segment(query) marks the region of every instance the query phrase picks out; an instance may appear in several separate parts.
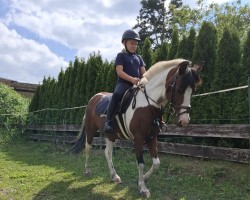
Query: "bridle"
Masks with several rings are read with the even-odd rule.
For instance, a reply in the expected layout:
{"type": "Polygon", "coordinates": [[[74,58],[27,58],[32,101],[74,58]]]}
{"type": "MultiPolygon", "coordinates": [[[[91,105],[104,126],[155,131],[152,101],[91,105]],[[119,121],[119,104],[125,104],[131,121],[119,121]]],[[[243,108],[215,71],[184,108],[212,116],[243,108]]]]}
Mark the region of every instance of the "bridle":
{"type": "Polygon", "coordinates": [[[183,114],[188,113],[190,112],[191,106],[176,106],[174,105],[175,97],[175,92],[176,80],[179,78],[177,74],[176,74],[173,79],[172,82],[170,82],[168,86],[170,89],[170,95],[171,93],[170,99],[168,99],[169,108],[167,116],[166,121],[165,123],[167,124],[169,120],[170,115],[174,115],[174,118],[176,118],[183,114]],[[183,110],[185,111],[181,112],[176,113],[177,108],[178,109],[185,109],[183,110]]]}
{"type": "MultiPolygon", "coordinates": [[[[170,99],[168,99],[169,108],[168,110],[167,117],[165,123],[168,124],[170,115],[174,115],[174,118],[176,118],[183,114],[188,113],[190,112],[191,106],[175,106],[174,104],[175,98],[175,94],[176,80],[181,77],[177,75],[179,74],[176,74],[173,79],[169,84],[168,86],[170,89],[170,95],[171,93],[170,99]],[[178,109],[184,109],[184,111],[182,112],[176,113],[177,108],[178,109]]],[[[160,107],[161,111],[161,117],[163,114],[164,110],[163,106],[147,95],[147,93],[145,85],[139,85],[135,88],[137,88],[137,92],[135,94],[133,99],[132,108],[134,108],[136,103],[136,99],[135,96],[137,95],[138,89],[142,91],[144,94],[149,106],[151,105],[149,101],[149,99],[160,107]]],[[[165,89],[168,90],[168,88],[165,89]]]]}

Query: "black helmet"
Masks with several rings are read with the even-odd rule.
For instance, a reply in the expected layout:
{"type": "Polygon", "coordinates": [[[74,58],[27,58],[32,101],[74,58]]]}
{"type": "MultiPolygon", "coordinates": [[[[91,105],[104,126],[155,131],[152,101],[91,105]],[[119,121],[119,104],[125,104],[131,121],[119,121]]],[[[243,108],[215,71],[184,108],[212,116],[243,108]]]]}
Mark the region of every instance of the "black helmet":
{"type": "Polygon", "coordinates": [[[122,42],[125,40],[130,39],[137,40],[135,41],[140,41],[141,40],[138,33],[133,30],[127,30],[123,33],[122,38],[122,42]]]}

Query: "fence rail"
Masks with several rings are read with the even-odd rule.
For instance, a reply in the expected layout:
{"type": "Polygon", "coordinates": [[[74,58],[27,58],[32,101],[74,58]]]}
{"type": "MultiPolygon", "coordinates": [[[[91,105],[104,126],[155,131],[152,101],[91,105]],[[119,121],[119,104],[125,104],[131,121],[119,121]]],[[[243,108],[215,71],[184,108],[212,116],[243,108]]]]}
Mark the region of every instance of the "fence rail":
{"type": "MultiPolygon", "coordinates": [[[[165,153],[205,158],[232,161],[244,163],[250,163],[250,149],[246,149],[232,148],[209,146],[188,144],[184,144],[164,142],[158,142],[158,151],[165,153]]],[[[229,138],[236,139],[236,138],[249,140],[250,144],[250,125],[233,125],[190,125],[186,127],[182,128],[171,125],[168,127],[168,131],[165,133],[161,133],[160,136],[173,136],[194,137],[229,138]]],[[[80,130],[80,125],[28,125],[22,129],[34,131],[71,132],[76,132],[80,130]]],[[[71,136],[63,134],[55,134],[51,135],[41,134],[29,134],[29,138],[33,140],[45,141],[49,141],[71,143],[76,139],[76,136],[71,136]]],[[[133,144],[132,141],[117,140],[115,143],[115,147],[128,148],[133,148],[133,144]]],[[[105,144],[103,137],[95,137],[94,140],[93,145],[99,145],[104,146],[105,144]]],[[[147,149],[145,145],[145,150],[147,149]]]]}

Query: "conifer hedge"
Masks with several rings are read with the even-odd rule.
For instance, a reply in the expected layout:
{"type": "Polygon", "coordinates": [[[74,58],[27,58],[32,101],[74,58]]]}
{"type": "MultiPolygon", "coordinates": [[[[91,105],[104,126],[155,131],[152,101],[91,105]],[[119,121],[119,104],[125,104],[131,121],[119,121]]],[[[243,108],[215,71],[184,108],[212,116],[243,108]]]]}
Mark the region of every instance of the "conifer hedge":
{"type": "MultiPolygon", "coordinates": [[[[194,63],[200,61],[204,61],[205,65],[201,75],[203,82],[196,92],[198,94],[226,89],[242,86],[247,84],[247,79],[250,75],[250,31],[248,32],[247,37],[242,43],[237,33],[225,28],[222,37],[218,39],[216,27],[210,22],[204,21],[200,29],[196,32],[193,27],[187,35],[179,35],[177,29],[175,29],[171,43],[169,44],[165,42],[160,46],[153,48],[148,39],[140,53],[147,63],[156,62],[160,60],[166,60],[170,58],[182,57],[190,60],[194,63]]],[[[93,53],[86,60],[76,57],[74,62],[70,62],[68,67],[65,71],[61,70],[56,80],[50,77],[44,78],[43,82],[39,85],[29,106],[29,112],[28,123],[61,124],[80,124],[81,122],[85,107],[89,99],[95,94],[101,91],[112,92],[115,86],[117,77],[115,73],[114,62],[104,61],[99,53],[93,53]],[[43,111],[36,111],[46,109],[43,111]]],[[[248,108],[248,93],[247,89],[244,89],[235,91],[192,98],[191,123],[196,124],[212,124],[216,123],[221,124],[230,124],[232,123],[245,124],[249,123],[248,108]]]]}

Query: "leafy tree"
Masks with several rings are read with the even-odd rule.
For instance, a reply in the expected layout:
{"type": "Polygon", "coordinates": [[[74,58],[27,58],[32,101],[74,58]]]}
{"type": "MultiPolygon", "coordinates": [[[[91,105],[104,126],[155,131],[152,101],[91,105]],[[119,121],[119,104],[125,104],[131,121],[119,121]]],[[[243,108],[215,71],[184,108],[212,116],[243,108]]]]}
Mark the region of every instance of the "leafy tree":
{"type": "Polygon", "coordinates": [[[222,4],[211,4],[205,9],[204,14],[207,20],[208,20],[214,23],[217,28],[219,36],[220,36],[224,33],[223,32],[226,27],[233,31],[235,31],[239,32],[240,39],[242,39],[246,38],[247,32],[249,30],[250,20],[250,5],[248,4],[247,4],[243,6],[241,2],[241,0],[237,0],[237,1],[230,2],[222,4]]]}
{"type": "Polygon", "coordinates": [[[29,99],[26,98],[20,95],[7,85],[0,83],[0,130],[1,132],[0,137],[0,141],[2,140],[6,141],[7,140],[16,138],[19,133],[20,136],[21,132],[13,128],[13,124],[20,124],[20,125],[25,123],[27,115],[29,103],[29,99]]]}
{"type": "Polygon", "coordinates": [[[191,27],[198,26],[196,25],[200,26],[200,24],[199,23],[203,16],[200,11],[201,9],[198,3],[198,6],[194,8],[191,8],[187,5],[182,5],[182,2],[176,5],[176,4],[172,2],[172,3],[169,4],[169,13],[171,17],[167,20],[169,20],[169,26],[172,27],[177,27],[179,32],[182,34],[186,34],[190,28],[191,27]]]}

